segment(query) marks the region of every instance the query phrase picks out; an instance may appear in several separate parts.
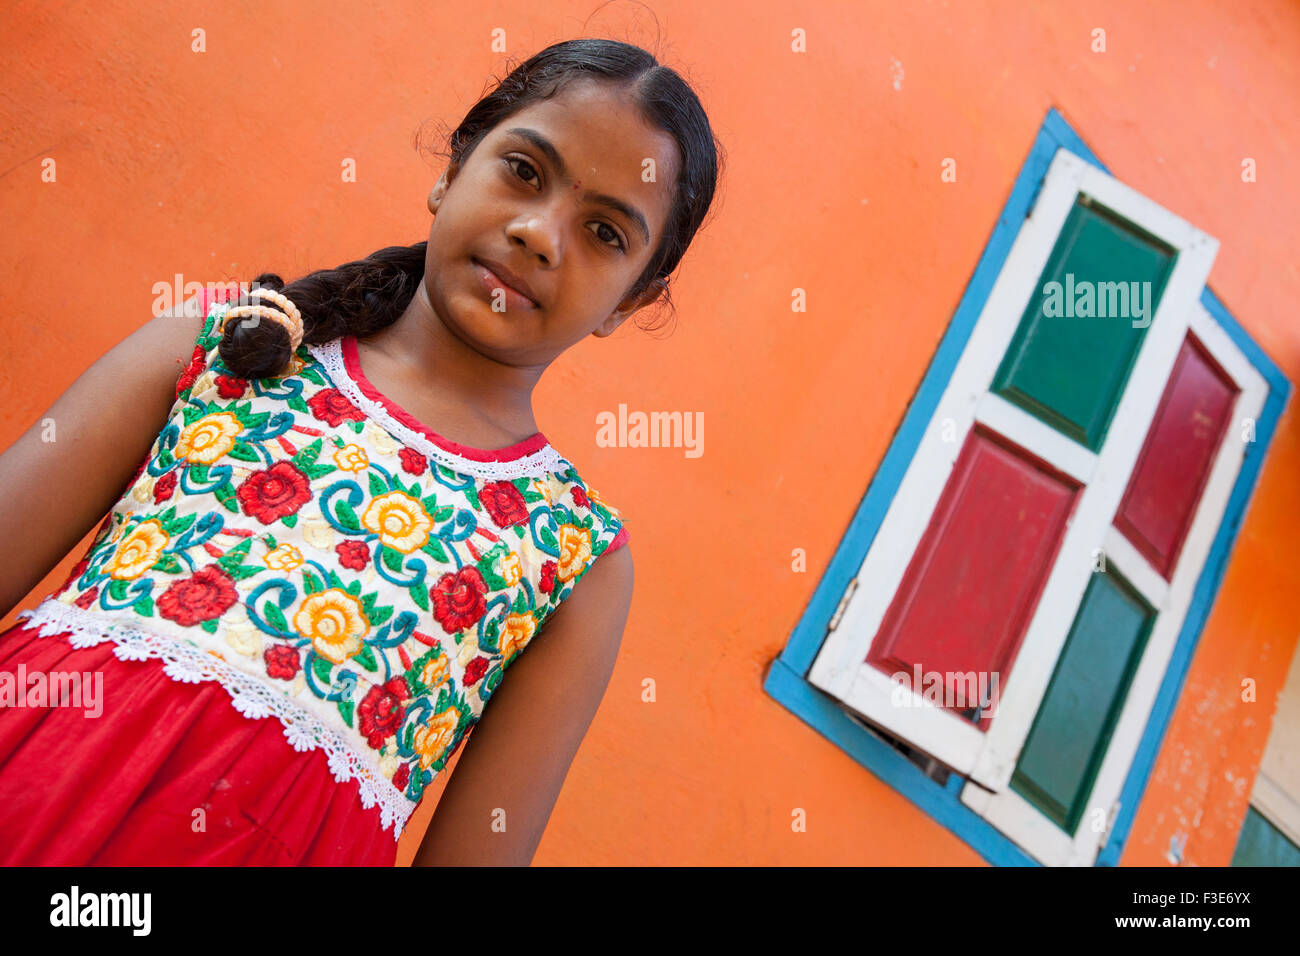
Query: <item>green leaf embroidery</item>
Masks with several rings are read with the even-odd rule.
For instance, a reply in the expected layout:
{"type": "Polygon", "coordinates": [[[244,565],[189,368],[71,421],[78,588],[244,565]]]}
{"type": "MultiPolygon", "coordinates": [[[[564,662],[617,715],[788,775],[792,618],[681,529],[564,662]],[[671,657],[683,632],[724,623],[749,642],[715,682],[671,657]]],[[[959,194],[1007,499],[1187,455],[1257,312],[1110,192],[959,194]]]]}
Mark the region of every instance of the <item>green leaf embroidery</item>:
{"type": "Polygon", "coordinates": [[[289,632],[288,624],[281,609],[275,603],[266,603],[264,614],[267,621],[272,627],[281,632],[289,632]]]}
{"type": "Polygon", "coordinates": [[[198,518],[197,514],[191,513],[179,519],[175,518],[173,510],[172,516],[163,526],[164,530],[172,537],[176,537],[184,533],[198,518]]]}
{"type": "Polygon", "coordinates": [[[228,510],[234,513],[239,514],[239,509],[235,493],[230,483],[227,482],[215,490],[215,494],[220,504],[228,510]]]}
{"type": "Polygon", "coordinates": [[[371,672],[379,670],[372,650],[369,645],[363,645],[362,651],[353,658],[358,665],[371,672]]]}
{"type": "Polygon", "coordinates": [[[176,555],[169,553],[163,553],[151,569],[161,573],[172,574],[182,574],[184,569],[176,555]]]}
{"type": "Polygon", "coordinates": [[[337,501],[336,510],[338,519],[341,524],[348,529],[360,531],[362,528],[359,519],[354,510],[349,504],[340,497],[337,501]]]}
{"type": "Polygon", "coordinates": [[[226,457],[239,460],[258,463],[262,460],[257,453],[248,443],[241,441],[236,441],[230,450],[226,453],[226,457]]]}
{"type": "Polygon", "coordinates": [[[260,573],[267,569],[252,565],[239,564],[231,566],[225,568],[230,576],[238,580],[242,580],[260,573]]]}
{"type": "Polygon", "coordinates": [[[450,559],[440,540],[432,536],[422,549],[442,563],[449,563],[450,559]]]}

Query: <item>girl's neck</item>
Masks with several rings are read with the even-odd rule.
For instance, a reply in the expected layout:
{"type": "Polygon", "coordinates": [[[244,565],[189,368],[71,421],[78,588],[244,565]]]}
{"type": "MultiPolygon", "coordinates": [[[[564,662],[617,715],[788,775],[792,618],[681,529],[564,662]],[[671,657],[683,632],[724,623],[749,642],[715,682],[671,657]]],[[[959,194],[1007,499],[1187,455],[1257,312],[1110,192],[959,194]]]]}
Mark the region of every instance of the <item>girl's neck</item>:
{"type": "Polygon", "coordinates": [[[422,283],[398,321],[357,341],[359,361],[371,382],[422,421],[440,423],[464,436],[464,444],[488,448],[523,440],[539,432],[532,410],[531,393],[545,367],[510,367],[481,354],[452,333],[434,311],[422,283]]]}

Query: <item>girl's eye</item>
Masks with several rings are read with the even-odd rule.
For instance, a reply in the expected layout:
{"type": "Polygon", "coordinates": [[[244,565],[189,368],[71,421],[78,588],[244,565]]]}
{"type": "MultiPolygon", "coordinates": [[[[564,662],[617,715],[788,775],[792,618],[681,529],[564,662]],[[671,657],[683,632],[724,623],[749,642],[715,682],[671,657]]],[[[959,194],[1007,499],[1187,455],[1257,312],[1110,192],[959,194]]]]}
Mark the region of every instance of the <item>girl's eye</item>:
{"type": "MultiPolygon", "coordinates": [[[[527,160],[520,157],[511,156],[505,158],[506,165],[510,167],[518,179],[530,185],[534,185],[534,180],[540,180],[536,168],[527,160]],[[519,173],[518,166],[526,167],[532,174],[534,178],[529,178],[519,173]]],[[[626,247],[617,232],[608,223],[596,223],[598,229],[607,229],[611,237],[616,243],[611,247],[624,252],[626,247]]],[[[601,239],[602,245],[611,246],[607,239],[601,239]]]]}
{"type": "MultiPolygon", "coordinates": [[[[527,160],[517,157],[507,157],[504,162],[514,170],[516,163],[528,168],[536,178],[537,173],[536,169],[527,160]]],[[[515,175],[522,180],[531,184],[533,181],[522,176],[516,171],[515,175]]]]}
{"type": "MultiPolygon", "coordinates": [[[[602,228],[608,230],[612,237],[616,241],[617,245],[612,247],[624,252],[625,247],[617,232],[610,226],[607,223],[599,222],[596,224],[599,230],[602,228]]],[[[610,244],[602,239],[602,244],[608,245],[610,244]]]]}

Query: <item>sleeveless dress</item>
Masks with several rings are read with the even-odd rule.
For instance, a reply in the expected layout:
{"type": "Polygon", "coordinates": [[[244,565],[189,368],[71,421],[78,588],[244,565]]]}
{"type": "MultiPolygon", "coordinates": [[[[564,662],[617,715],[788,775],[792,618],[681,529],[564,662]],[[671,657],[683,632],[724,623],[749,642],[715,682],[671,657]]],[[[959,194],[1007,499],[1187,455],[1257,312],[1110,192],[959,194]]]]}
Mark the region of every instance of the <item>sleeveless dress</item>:
{"type": "MultiPolygon", "coordinates": [[[[398,837],[428,786],[460,747],[510,666],[600,555],[628,541],[621,517],[539,433],[506,449],[484,450],[451,443],[374,389],[361,370],[353,337],[300,347],[284,377],[248,381],[237,377],[219,359],[217,328],[229,305],[220,289],[201,298],[206,320],[163,431],[65,583],[0,636],[0,865],[394,865],[398,837]]],[[[112,427],[112,403],[130,396],[106,396],[104,427],[112,427]]]]}

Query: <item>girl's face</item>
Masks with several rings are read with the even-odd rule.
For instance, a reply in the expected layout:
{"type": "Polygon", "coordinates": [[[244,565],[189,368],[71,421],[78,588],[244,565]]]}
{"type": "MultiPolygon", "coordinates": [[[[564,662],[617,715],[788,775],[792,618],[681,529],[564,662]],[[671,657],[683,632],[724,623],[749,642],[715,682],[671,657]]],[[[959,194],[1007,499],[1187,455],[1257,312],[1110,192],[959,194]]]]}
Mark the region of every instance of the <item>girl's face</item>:
{"type": "Polygon", "coordinates": [[[658,298],[663,283],[654,283],[636,300],[626,297],[663,236],[680,162],[673,138],[647,125],[626,95],[598,82],[584,79],[569,84],[559,95],[515,113],[486,134],[460,167],[450,166],[429,195],[429,209],[436,214],[428,239],[424,284],[431,304],[442,321],[458,336],[492,358],[513,365],[544,365],[588,334],[609,335],[634,311],[658,298]],[[532,305],[512,293],[497,291],[499,284],[480,264],[486,260],[501,266],[524,284],[532,305]]]}

